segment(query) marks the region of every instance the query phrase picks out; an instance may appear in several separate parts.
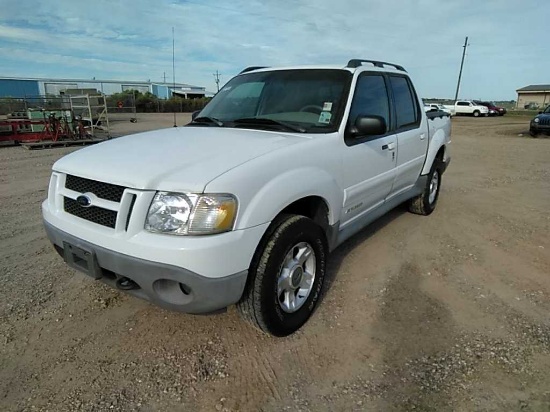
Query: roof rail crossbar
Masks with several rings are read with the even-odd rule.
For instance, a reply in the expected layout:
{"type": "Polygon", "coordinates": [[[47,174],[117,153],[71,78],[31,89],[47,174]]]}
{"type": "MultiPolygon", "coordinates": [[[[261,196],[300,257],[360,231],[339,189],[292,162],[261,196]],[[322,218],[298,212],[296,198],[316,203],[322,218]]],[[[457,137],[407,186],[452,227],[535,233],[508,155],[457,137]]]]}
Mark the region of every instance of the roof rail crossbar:
{"type": "Polygon", "coordinates": [[[251,66],[242,70],[239,74],[241,74],[255,70],[266,68],[268,66],[251,66]]]}
{"type": "Polygon", "coordinates": [[[402,66],[395,64],[386,62],[371,60],[357,59],[353,59],[348,62],[347,67],[350,68],[355,68],[359,67],[364,63],[370,63],[374,65],[375,67],[384,68],[384,66],[393,66],[395,69],[406,72],[406,71],[402,66]]]}

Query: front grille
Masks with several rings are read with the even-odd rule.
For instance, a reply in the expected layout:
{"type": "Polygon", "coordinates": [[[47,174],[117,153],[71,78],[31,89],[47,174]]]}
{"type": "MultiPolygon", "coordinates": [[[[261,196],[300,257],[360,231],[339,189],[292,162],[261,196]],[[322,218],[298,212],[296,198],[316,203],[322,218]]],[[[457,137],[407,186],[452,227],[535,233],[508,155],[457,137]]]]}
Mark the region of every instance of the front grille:
{"type": "Polygon", "coordinates": [[[96,196],[103,199],[115,202],[120,202],[125,188],[121,186],[88,179],[71,175],[67,175],[65,185],[66,188],[80,193],[92,193],[96,196]]]}
{"type": "Polygon", "coordinates": [[[94,206],[87,207],[83,207],[74,200],[64,196],[64,208],[65,212],[86,220],[114,229],[116,223],[117,213],[118,212],[94,206]]]}
{"type": "Polygon", "coordinates": [[[550,117],[540,117],[539,120],[539,125],[543,125],[546,126],[550,125],[550,117]]]}

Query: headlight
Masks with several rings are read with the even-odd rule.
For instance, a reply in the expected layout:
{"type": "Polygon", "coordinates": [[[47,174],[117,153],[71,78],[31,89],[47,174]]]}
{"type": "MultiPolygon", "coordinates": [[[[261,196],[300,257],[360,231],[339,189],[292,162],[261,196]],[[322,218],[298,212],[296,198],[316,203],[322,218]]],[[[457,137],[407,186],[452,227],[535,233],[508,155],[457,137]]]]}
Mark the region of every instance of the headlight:
{"type": "Polygon", "coordinates": [[[533,122],[538,123],[539,123],[540,119],[539,118],[535,118],[533,121],[533,122]]]}
{"type": "Polygon", "coordinates": [[[149,231],[179,235],[200,235],[220,233],[230,231],[233,227],[237,210],[237,200],[230,194],[188,194],[168,192],[157,192],[149,208],[144,228],[149,231]]]}

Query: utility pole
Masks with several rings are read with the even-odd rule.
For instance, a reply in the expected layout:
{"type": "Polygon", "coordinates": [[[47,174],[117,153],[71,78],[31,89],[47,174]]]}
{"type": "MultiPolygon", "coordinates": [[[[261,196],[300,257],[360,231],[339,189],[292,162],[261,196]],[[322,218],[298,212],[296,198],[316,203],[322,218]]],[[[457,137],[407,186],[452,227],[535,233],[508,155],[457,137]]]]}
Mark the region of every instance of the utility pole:
{"type": "Polygon", "coordinates": [[[463,47],[463,51],[460,69],[457,86],[455,97],[454,101],[456,102],[458,98],[459,91],[461,79],[466,51],[467,47],[469,46],[468,41],[468,37],[465,37],[465,42],[463,47]]]}
{"type": "Polygon", "coordinates": [[[217,91],[219,92],[220,75],[218,71],[218,70],[215,71],[217,72],[213,74],[215,79],[215,82],[217,86],[217,91]]]}
{"type": "Polygon", "coordinates": [[[164,70],[163,74],[164,78],[164,85],[166,82],[166,73],[164,70]]]}

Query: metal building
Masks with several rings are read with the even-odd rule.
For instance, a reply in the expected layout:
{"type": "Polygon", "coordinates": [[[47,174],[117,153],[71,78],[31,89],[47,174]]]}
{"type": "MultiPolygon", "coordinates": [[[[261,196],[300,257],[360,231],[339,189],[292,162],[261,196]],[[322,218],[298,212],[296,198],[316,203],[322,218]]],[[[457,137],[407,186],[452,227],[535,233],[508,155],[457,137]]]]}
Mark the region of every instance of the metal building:
{"type": "Polygon", "coordinates": [[[550,84],[543,85],[532,85],[521,88],[516,90],[518,95],[517,102],[517,108],[520,109],[526,108],[530,108],[534,109],[543,108],[550,105],[550,84]]]}
{"type": "Polygon", "coordinates": [[[61,95],[68,89],[92,89],[97,90],[106,95],[122,92],[126,90],[137,90],[144,93],[149,92],[161,99],[166,99],[176,95],[182,97],[191,98],[204,97],[206,94],[205,88],[182,83],[170,84],[172,83],[153,82],[106,80],[61,79],[29,78],[0,77],[0,98],[4,97],[21,98],[43,95],[52,95],[56,96],[61,95]]]}

